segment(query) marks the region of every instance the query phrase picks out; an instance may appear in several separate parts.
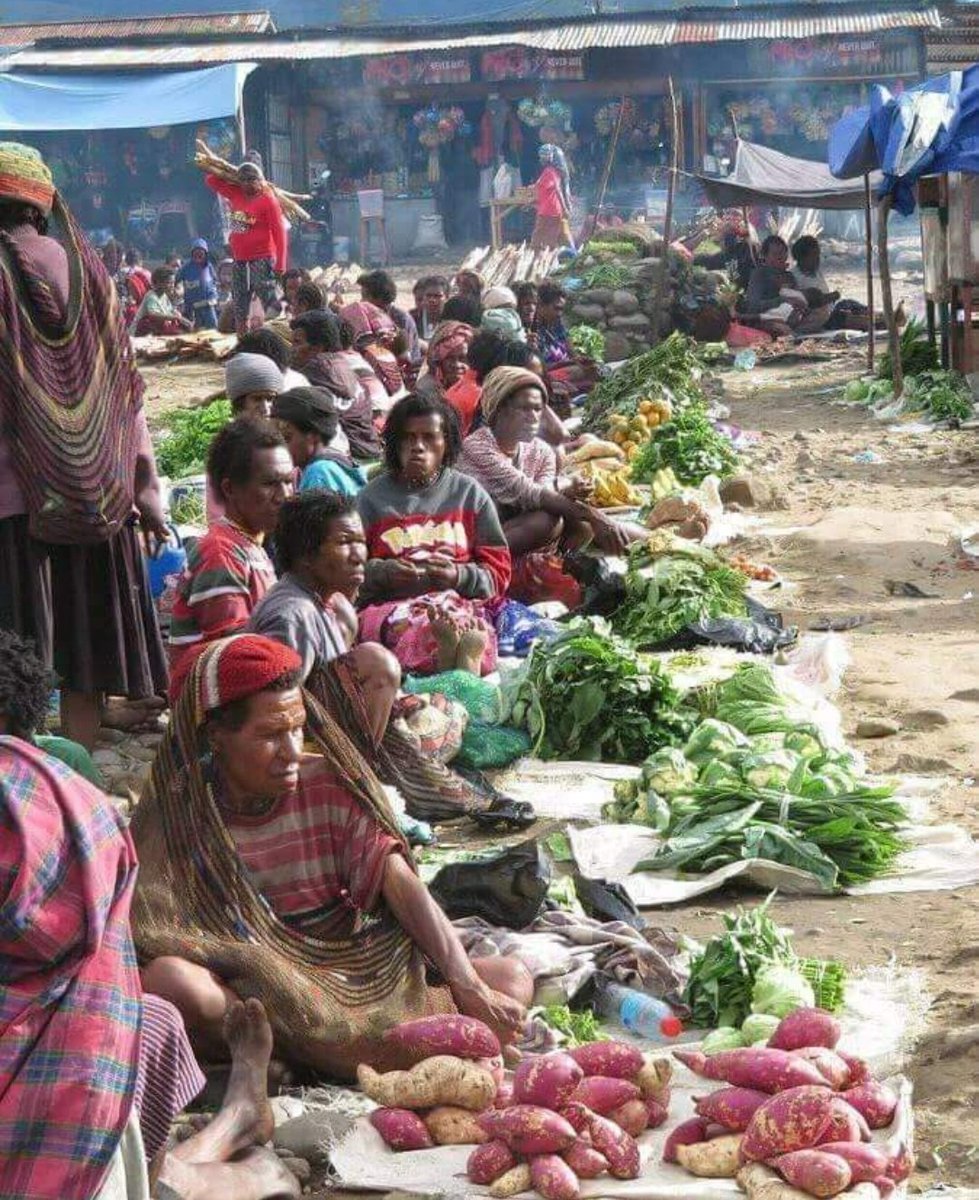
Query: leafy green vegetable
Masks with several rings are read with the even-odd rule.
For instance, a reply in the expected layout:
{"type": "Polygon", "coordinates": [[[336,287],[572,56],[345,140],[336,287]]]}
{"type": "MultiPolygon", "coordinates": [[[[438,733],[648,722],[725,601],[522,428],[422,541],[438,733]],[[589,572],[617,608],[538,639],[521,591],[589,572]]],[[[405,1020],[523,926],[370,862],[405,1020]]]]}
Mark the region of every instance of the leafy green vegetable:
{"type": "Polygon", "coordinates": [[[708,475],[715,475],[722,478],[731,475],[738,465],[738,456],[729,438],[715,428],[702,405],[694,404],[674,412],[672,420],[653,431],[652,437],[642,445],[630,465],[633,481],[649,483],[657,472],[665,468],[671,468],[681,483],[697,487],[708,475]]]}
{"type": "Polygon", "coordinates": [[[735,726],[713,718],[707,718],[695,729],[684,750],[685,756],[693,762],[713,765],[716,761],[748,746],[748,740],[735,726]]]}
{"type": "MultiPolygon", "coordinates": [[[[900,339],[900,357],[904,373],[906,377],[937,369],[939,365],[938,351],[928,338],[925,326],[913,317],[903,329],[900,339]]],[[[893,369],[890,351],[886,349],[881,357],[877,371],[878,378],[889,380],[893,378],[893,369]]]]}
{"type": "Polygon", "coordinates": [[[747,910],[739,908],[736,913],[723,915],[724,932],[710,939],[692,961],[683,999],[692,1011],[692,1025],[699,1028],[710,1028],[720,1025],[739,1026],[751,1012],[751,995],[756,973],[766,964],[781,962],[794,963],[795,955],[788,932],[777,924],[768,914],[772,895],[763,904],[747,910]]]}
{"type": "Polygon", "coordinates": [[[756,975],[753,986],[751,1008],[753,1013],[771,1015],[781,1019],[799,1007],[814,1007],[815,997],[811,986],[796,966],[776,962],[762,966],[756,975]]]}
{"type": "Polygon", "coordinates": [[[156,460],[159,472],[173,479],[202,472],[213,437],[231,418],[231,407],[227,400],[222,399],[200,408],[175,410],[170,417],[170,430],[156,445],[156,460]]]}
{"type": "Polygon", "coordinates": [[[703,404],[704,396],[700,384],[703,367],[697,344],[676,331],[652,349],[630,359],[594,388],[584,406],[582,428],[588,431],[604,434],[613,413],[620,413],[631,418],[636,415],[640,401],[644,399],[667,398],[675,411],[691,403],[703,404]]]}
{"type": "Polygon", "coordinates": [[[922,411],[932,420],[957,425],[971,417],[973,413],[973,398],[967,382],[960,374],[950,371],[935,370],[920,373],[909,380],[905,389],[905,410],[922,411]]]}
{"type": "Polygon", "coordinates": [[[630,564],[626,577],[625,599],[611,617],[613,628],[636,644],[654,646],[668,640],[688,625],[707,618],[744,615],[747,578],[708,551],[701,559],[671,554],[661,555],[646,565],[648,557],[644,544],[639,543],[630,554],[630,564]]]}
{"type": "Polygon", "coordinates": [[[568,334],[569,344],[575,353],[597,362],[603,362],[605,357],[605,336],[600,330],[586,324],[579,324],[570,328],[568,334]]]}
{"type": "Polygon", "coordinates": [[[689,790],[697,781],[696,770],[686,759],[681,750],[671,747],[661,749],[649,757],[643,765],[641,779],[645,786],[666,797],[689,790]]]}
{"type": "Polygon", "coordinates": [[[725,1050],[743,1048],[746,1043],[740,1031],[732,1026],[720,1026],[709,1033],[702,1041],[701,1049],[704,1054],[711,1055],[725,1050]]]}
{"type": "Polygon", "coordinates": [[[790,751],[778,750],[767,753],[747,755],[740,764],[741,774],[746,783],[753,788],[766,789],[784,788],[788,783],[799,762],[799,756],[790,751]]]}
{"type": "Polygon", "coordinates": [[[736,861],[761,857],[809,871],[828,888],[866,882],[888,871],[905,844],[899,831],[907,820],[902,804],[892,799],[893,788],[862,785],[847,794],[831,797],[796,796],[782,790],[757,788],[745,783],[735,786],[700,784],[689,793],[696,808],[670,806],[673,814],[664,840],[654,856],[637,864],[634,870],[681,870],[699,874],[736,861]]]}
{"type": "Polygon", "coordinates": [[[753,1013],[747,1016],[741,1026],[741,1035],[745,1044],[750,1046],[766,1043],[774,1033],[780,1022],[780,1018],[769,1014],[761,1013],[753,1013]]]}
{"type": "Polygon", "coordinates": [[[840,962],[805,958],[799,961],[799,970],[813,988],[816,1006],[831,1012],[838,1012],[843,1007],[846,976],[846,968],[840,962]]]}
{"type": "Polygon", "coordinates": [[[597,265],[584,272],[581,277],[583,283],[586,289],[610,288],[614,289],[622,287],[631,280],[631,275],[628,269],[618,264],[608,262],[597,265]]]}
{"type": "Polygon", "coordinates": [[[593,1012],[589,1010],[575,1011],[564,1005],[549,1005],[536,1012],[547,1024],[565,1036],[566,1040],[565,1045],[572,1049],[584,1044],[601,1040],[607,1040],[607,1036],[602,1030],[593,1012]]]}
{"type": "Polygon", "coordinates": [[[596,618],[580,618],[570,622],[559,637],[548,643],[536,642],[519,687],[518,700],[527,700],[526,723],[534,743],[534,752],[544,759],[560,758],[635,763],[643,760],[654,750],[684,741],[690,730],[693,715],[680,708],[680,696],[654,657],[637,653],[628,643],[612,634],[606,622],[596,618]]]}

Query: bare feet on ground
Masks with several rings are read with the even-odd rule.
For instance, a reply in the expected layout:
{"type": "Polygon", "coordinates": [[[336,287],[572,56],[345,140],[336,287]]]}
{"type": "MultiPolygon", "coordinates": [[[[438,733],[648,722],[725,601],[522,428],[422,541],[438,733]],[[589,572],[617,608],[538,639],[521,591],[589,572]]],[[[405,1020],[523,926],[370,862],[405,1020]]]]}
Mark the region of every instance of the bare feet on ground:
{"type": "Polygon", "coordinates": [[[458,650],[454,666],[458,669],[479,676],[482,672],[482,661],[488,641],[488,631],[477,618],[469,618],[464,624],[462,633],[458,642],[458,650]]]}
{"type": "Polygon", "coordinates": [[[274,1131],[274,1116],[267,1097],[268,1071],[273,1045],[272,1031],[262,1004],[255,998],[230,1008],[225,1019],[225,1033],[232,1059],[231,1071],[223,1106],[236,1110],[236,1132],[240,1131],[241,1149],[266,1143],[270,1140],[274,1131]]]}
{"type": "Polygon", "coordinates": [[[455,618],[448,614],[432,609],[430,613],[430,627],[437,644],[437,671],[441,673],[455,669],[459,650],[461,629],[455,618]]]}

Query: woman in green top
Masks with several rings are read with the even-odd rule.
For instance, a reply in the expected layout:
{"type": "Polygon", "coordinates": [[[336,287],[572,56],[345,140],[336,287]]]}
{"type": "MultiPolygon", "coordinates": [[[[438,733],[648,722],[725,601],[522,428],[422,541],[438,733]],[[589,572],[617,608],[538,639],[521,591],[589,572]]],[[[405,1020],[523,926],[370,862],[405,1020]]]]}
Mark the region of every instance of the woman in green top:
{"type": "Polygon", "coordinates": [[[44,728],[50,695],[57,682],[36,653],[32,642],[9,630],[0,629],[0,736],[10,736],[32,743],[45,752],[60,760],[100,789],[105,786],[95,762],[84,747],[77,743],[61,737],[42,735],[38,731],[44,728]]]}

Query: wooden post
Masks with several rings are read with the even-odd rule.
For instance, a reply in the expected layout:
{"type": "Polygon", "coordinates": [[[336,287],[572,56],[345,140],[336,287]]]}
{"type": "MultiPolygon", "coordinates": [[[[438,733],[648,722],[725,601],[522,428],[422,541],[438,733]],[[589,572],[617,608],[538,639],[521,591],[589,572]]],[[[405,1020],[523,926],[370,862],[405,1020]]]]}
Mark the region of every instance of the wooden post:
{"type": "Polygon", "coordinates": [[[884,316],[887,325],[889,348],[892,366],[893,396],[898,399],[903,393],[904,380],[900,352],[900,334],[895,321],[888,249],[888,222],[892,204],[892,198],[886,195],[880,203],[878,213],[878,256],[884,316]]]}
{"type": "Polygon", "coordinates": [[[656,345],[660,339],[661,313],[670,273],[669,251],[672,238],[673,215],[678,171],[678,134],[677,103],[674,81],[672,75],[668,77],[669,102],[667,108],[671,141],[670,166],[667,184],[667,199],[663,233],[663,249],[660,273],[658,277],[653,310],[653,319],[654,323],[651,344],[656,345]]]}
{"type": "Polygon", "coordinates": [[[864,175],[864,186],[865,206],[864,210],[865,226],[866,277],[867,303],[869,314],[868,345],[868,370],[873,372],[875,361],[876,330],[873,273],[872,193],[869,175],[864,175]]]}
{"type": "Polygon", "coordinates": [[[616,122],[606,158],[598,194],[597,203],[595,209],[595,218],[596,226],[601,213],[610,179],[611,172],[620,136],[626,100],[624,93],[620,98],[616,122]]]}

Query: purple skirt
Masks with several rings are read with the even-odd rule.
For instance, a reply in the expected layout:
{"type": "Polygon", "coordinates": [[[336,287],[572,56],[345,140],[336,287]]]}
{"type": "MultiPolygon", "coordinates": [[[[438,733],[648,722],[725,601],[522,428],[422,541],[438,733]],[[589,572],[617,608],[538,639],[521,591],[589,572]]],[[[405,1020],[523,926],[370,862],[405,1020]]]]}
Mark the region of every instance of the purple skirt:
{"type": "Polygon", "coordinates": [[[54,545],[30,538],[26,514],[0,519],[0,626],[33,640],[40,656],[58,674],[60,686],[66,690],[143,699],[166,693],[168,676],[166,657],[150,592],[136,524],[130,523],[108,542],[87,546],[54,545]]]}

